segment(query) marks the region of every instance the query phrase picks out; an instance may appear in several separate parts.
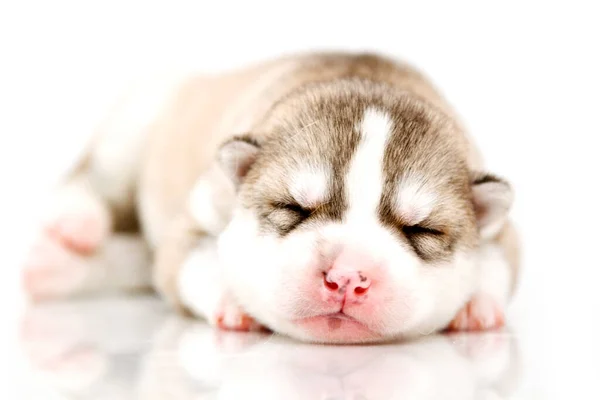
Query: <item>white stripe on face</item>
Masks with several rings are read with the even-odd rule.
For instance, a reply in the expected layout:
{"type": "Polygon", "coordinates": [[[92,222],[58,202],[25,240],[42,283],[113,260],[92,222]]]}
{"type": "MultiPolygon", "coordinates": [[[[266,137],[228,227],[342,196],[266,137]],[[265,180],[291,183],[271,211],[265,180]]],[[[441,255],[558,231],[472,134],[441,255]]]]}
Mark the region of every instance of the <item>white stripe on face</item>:
{"type": "Polygon", "coordinates": [[[331,174],[323,168],[311,167],[306,168],[292,173],[289,187],[290,193],[298,203],[300,205],[307,208],[315,207],[321,204],[327,200],[331,174]]]}
{"type": "Polygon", "coordinates": [[[398,196],[396,200],[396,204],[398,215],[403,219],[405,223],[412,225],[417,224],[424,220],[433,210],[436,204],[436,197],[433,192],[426,187],[426,183],[424,179],[412,176],[407,176],[399,182],[398,192],[398,196]]]}
{"type": "Polygon", "coordinates": [[[360,127],[361,140],[351,162],[346,180],[346,186],[348,206],[347,217],[348,221],[356,222],[360,224],[377,220],[377,209],[381,199],[383,183],[383,160],[387,142],[392,128],[392,122],[388,114],[373,108],[368,108],[365,112],[360,127]]]}

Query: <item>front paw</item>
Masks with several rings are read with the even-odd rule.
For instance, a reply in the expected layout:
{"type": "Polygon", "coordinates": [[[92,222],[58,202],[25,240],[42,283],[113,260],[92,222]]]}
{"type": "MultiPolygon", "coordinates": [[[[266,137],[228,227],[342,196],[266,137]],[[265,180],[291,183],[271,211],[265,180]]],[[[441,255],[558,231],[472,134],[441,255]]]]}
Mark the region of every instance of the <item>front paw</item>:
{"type": "Polygon", "coordinates": [[[243,331],[247,332],[263,330],[262,326],[246,313],[228,296],[224,296],[217,307],[212,319],[211,324],[222,330],[237,331],[243,331]]]}
{"type": "Polygon", "coordinates": [[[505,324],[504,310],[497,301],[487,294],[480,293],[473,296],[469,302],[458,313],[447,329],[453,331],[484,331],[502,328],[505,324]]]}
{"type": "Polygon", "coordinates": [[[191,253],[181,268],[178,280],[178,297],[182,306],[196,316],[205,318],[211,326],[224,330],[239,331],[253,331],[260,330],[261,326],[240,307],[228,290],[223,287],[218,271],[218,260],[214,246],[204,249],[199,249],[191,253]]]}

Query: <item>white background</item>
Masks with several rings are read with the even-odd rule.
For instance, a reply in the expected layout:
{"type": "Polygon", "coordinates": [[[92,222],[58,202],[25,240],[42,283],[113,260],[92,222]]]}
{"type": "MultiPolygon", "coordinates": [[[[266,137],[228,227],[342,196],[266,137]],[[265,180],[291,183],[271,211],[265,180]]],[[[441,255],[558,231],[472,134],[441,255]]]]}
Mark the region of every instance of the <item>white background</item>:
{"type": "MultiPolygon", "coordinates": [[[[216,1],[212,2],[52,1],[0,2],[0,212],[0,247],[3,256],[0,268],[0,308],[9,326],[0,331],[1,351],[13,349],[16,322],[21,308],[18,280],[19,260],[26,246],[41,195],[77,155],[105,109],[129,80],[156,72],[190,67],[216,71],[263,58],[306,49],[378,50],[407,59],[427,73],[459,111],[487,157],[489,169],[512,180],[518,197],[512,214],[522,232],[524,244],[524,273],[518,298],[511,311],[529,356],[535,358],[536,368],[528,372],[538,381],[548,376],[548,392],[571,389],[576,382],[593,388],[598,375],[600,328],[597,322],[600,308],[600,262],[597,256],[599,233],[598,156],[600,72],[600,14],[594,1],[511,1],[495,2],[471,1],[363,1],[355,3],[322,0],[317,2],[216,1]]],[[[0,359],[10,367],[14,360],[0,353],[0,359]]]]}

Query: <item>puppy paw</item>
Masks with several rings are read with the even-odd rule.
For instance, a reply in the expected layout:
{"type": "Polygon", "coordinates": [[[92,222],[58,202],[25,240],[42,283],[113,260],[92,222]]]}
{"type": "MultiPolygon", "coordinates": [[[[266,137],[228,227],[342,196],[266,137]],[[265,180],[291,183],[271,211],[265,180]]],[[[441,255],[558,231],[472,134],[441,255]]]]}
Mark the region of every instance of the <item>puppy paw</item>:
{"type": "Polygon", "coordinates": [[[104,207],[95,200],[82,194],[75,194],[64,199],[50,212],[43,225],[42,233],[52,238],[73,252],[84,254],[89,254],[94,252],[103,242],[109,234],[109,218],[104,207]]]}
{"type": "Polygon", "coordinates": [[[248,332],[261,330],[262,326],[258,323],[231,300],[226,297],[220,302],[213,319],[213,325],[222,330],[235,331],[243,331],[248,332]]]}
{"type": "Polygon", "coordinates": [[[241,308],[233,296],[222,285],[219,270],[220,269],[216,247],[213,242],[208,242],[190,253],[182,265],[178,276],[177,294],[170,297],[179,297],[179,302],[193,314],[206,319],[211,326],[224,330],[235,331],[252,331],[260,329],[260,325],[241,308]]]}
{"type": "Polygon", "coordinates": [[[66,202],[45,221],[40,231],[37,239],[29,250],[25,257],[22,269],[22,283],[25,292],[33,302],[66,297],[76,291],[81,285],[90,270],[90,255],[99,248],[109,234],[108,219],[101,207],[90,200],[80,199],[66,202]]]}
{"type": "Polygon", "coordinates": [[[24,291],[32,301],[36,302],[64,297],[75,291],[81,285],[89,271],[82,257],[68,248],[51,236],[45,235],[35,243],[25,261],[22,272],[22,282],[24,291]]]}
{"type": "Polygon", "coordinates": [[[505,325],[504,309],[490,296],[485,294],[476,294],[459,312],[449,326],[449,330],[454,331],[482,331],[498,329],[505,325]]]}

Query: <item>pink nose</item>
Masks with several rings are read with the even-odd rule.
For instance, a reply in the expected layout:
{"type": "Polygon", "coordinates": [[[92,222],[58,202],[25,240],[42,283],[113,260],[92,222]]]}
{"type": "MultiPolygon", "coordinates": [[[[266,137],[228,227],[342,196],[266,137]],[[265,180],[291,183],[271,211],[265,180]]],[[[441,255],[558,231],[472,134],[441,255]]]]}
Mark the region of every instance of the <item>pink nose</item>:
{"type": "Polygon", "coordinates": [[[360,296],[366,294],[371,285],[370,279],[362,274],[360,271],[342,271],[330,270],[324,277],[324,286],[329,290],[335,292],[341,292],[350,295],[360,296]]]}
{"type": "Polygon", "coordinates": [[[367,271],[371,271],[374,265],[374,261],[362,254],[346,249],[336,258],[330,270],[325,274],[323,282],[328,291],[333,292],[343,293],[350,296],[361,296],[367,293],[372,284],[367,271]]]}

